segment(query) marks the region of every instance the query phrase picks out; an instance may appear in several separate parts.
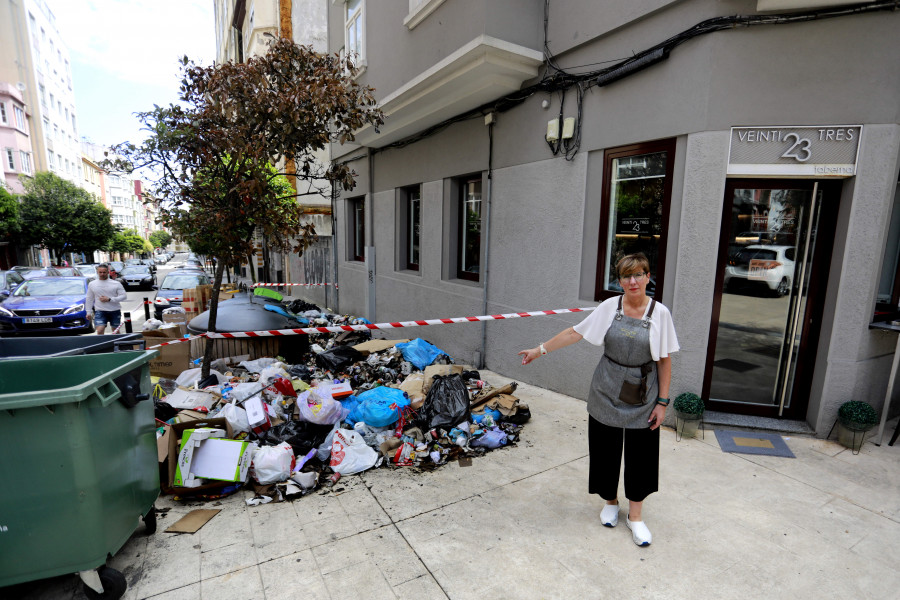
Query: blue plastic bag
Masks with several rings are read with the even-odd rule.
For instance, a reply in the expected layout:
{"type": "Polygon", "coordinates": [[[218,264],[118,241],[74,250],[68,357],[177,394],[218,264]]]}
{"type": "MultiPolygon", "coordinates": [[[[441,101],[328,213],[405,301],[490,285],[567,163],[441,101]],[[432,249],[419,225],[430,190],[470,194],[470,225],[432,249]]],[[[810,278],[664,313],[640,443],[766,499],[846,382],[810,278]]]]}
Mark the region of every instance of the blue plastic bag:
{"type": "Polygon", "coordinates": [[[495,449],[507,443],[507,434],[503,431],[496,427],[492,428],[493,429],[488,430],[481,436],[475,439],[470,442],[471,447],[484,447],[490,449],[495,449]]]}
{"type": "Polygon", "coordinates": [[[404,359],[411,363],[416,367],[421,370],[430,365],[440,356],[447,354],[422,338],[417,338],[407,343],[402,343],[396,344],[396,348],[402,352],[404,359]]]}
{"type": "Polygon", "coordinates": [[[344,421],[354,426],[357,422],[363,422],[373,427],[385,427],[397,422],[400,416],[400,408],[410,405],[410,400],[406,393],[399,389],[380,386],[364,392],[356,396],[357,404],[344,421]]]}

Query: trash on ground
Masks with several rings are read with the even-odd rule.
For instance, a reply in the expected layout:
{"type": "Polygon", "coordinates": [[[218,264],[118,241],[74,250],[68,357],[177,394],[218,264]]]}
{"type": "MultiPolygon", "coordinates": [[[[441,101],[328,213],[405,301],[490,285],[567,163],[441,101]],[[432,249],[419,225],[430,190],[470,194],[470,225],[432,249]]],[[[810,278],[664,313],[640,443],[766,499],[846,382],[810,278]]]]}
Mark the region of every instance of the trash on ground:
{"type": "MultiPolygon", "coordinates": [[[[472,459],[494,449],[515,445],[531,412],[515,395],[516,382],[494,388],[469,366],[454,364],[449,354],[422,339],[373,340],[369,331],[311,334],[299,351],[286,356],[262,356],[256,347],[238,344],[232,357],[217,351],[210,377],[201,381],[199,367],[171,369],[156,377],[153,397],[158,427],[158,447],[163,491],[179,498],[220,498],[248,486],[254,495],[245,499],[248,506],[295,500],[316,490],[333,495],[345,489],[337,480],[376,468],[413,468],[423,473],[451,463],[478,468],[472,459]]],[[[239,295],[224,303],[265,303],[283,317],[296,322],[324,326],[369,323],[364,319],[332,314],[304,301],[280,301],[276,294],[257,295],[250,299],[239,295]]],[[[184,324],[154,323],[144,336],[180,337],[184,324]]],[[[193,332],[206,316],[204,312],[186,325],[193,332]]],[[[191,344],[175,344],[164,348],[181,347],[186,351],[191,344]]],[[[189,359],[176,364],[189,366],[189,359]]]]}
{"type": "Polygon", "coordinates": [[[220,509],[198,509],[192,511],[174,523],[164,531],[168,533],[194,533],[220,512],[220,509]]]}

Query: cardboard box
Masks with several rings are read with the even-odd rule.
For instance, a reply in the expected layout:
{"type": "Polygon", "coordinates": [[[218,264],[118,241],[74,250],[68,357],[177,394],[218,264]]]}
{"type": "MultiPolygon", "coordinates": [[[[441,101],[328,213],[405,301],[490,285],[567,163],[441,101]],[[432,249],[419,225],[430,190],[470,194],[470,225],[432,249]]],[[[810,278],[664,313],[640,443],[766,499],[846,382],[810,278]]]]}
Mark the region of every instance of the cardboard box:
{"type": "Polygon", "coordinates": [[[186,495],[200,493],[216,493],[223,488],[234,484],[230,482],[215,481],[192,488],[188,488],[174,485],[177,458],[179,453],[181,440],[185,430],[206,427],[226,430],[225,438],[232,439],[235,434],[224,418],[208,418],[204,420],[197,420],[172,424],[168,437],[169,442],[165,470],[166,476],[161,480],[165,482],[162,486],[163,491],[168,494],[186,495]]]}
{"type": "MultiPolygon", "coordinates": [[[[159,355],[149,361],[151,375],[176,379],[182,372],[190,367],[190,343],[185,342],[158,347],[159,355]]],[[[182,337],[181,328],[181,327],[146,331],[142,333],[147,348],[168,341],[182,337]]]]}
{"type": "Polygon", "coordinates": [[[178,455],[174,484],[194,488],[207,483],[207,479],[232,482],[246,482],[252,457],[252,451],[250,442],[223,438],[226,431],[209,427],[183,430],[181,448],[178,455]]]}
{"type": "Polygon", "coordinates": [[[380,352],[392,348],[399,343],[406,343],[410,341],[409,339],[385,340],[373,339],[353,346],[351,347],[367,357],[371,353],[380,352]]]}
{"type": "Polygon", "coordinates": [[[166,323],[187,324],[187,318],[185,313],[177,312],[166,314],[165,311],[162,315],[162,321],[166,323]]]}

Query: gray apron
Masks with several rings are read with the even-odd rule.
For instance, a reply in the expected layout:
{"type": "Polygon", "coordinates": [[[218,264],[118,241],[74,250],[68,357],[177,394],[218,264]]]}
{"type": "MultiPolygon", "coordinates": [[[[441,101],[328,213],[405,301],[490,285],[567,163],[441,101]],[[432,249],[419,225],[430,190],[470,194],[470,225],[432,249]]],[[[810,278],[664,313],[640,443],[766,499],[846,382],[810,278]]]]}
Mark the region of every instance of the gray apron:
{"type": "Polygon", "coordinates": [[[653,361],[650,350],[650,314],[643,319],[628,317],[622,312],[620,299],[619,308],[604,338],[604,354],[595,370],[587,402],[588,412],[592,417],[605,425],[630,429],[638,429],[650,427],[648,421],[658,395],[658,380],[657,365],[653,361]],[[650,362],[651,369],[647,376],[647,389],[645,404],[633,405],[620,401],[619,396],[623,381],[639,384],[642,376],[641,365],[650,362]]]}

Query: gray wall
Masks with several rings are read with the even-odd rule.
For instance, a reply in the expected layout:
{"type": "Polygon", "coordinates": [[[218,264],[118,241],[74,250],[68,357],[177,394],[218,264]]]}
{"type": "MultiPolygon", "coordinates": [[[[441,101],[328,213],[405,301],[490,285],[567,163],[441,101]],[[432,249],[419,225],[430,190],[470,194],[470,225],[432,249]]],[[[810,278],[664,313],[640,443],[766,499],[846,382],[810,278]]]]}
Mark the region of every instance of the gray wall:
{"type": "MultiPolygon", "coordinates": [[[[553,156],[543,138],[547,121],[558,116],[560,95],[537,93],[513,110],[499,114],[494,136],[487,313],[499,313],[593,305],[603,150],[621,145],[671,137],[677,140],[663,301],[672,309],[682,348],[674,360],[673,394],[701,388],[709,334],[730,127],[747,125],[864,124],[857,177],[844,183],[826,298],[826,309],[807,420],[824,436],[840,402],[852,396],[881,405],[894,338],[868,330],[898,173],[900,72],[897,66],[899,13],[881,13],[798,24],[734,29],[695,38],[676,48],[667,61],[604,88],[591,88],[584,97],[581,148],[572,162],[553,156]]],[[[367,197],[367,221],[376,250],[376,321],[483,315],[484,286],[448,277],[450,179],[488,170],[488,129],[480,118],[458,123],[408,147],[374,153],[373,193],[367,197]],[[423,209],[422,266],[418,273],[396,268],[397,187],[422,184],[423,209]]],[[[550,47],[563,67],[590,64],[631,55],[712,16],[754,13],[756,2],[598,2],[551,3],[550,47]]],[[[367,22],[371,50],[366,80],[383,98],[473,37],[472,20],[492,28],[496,15],[481,2],[447,2],[411,33],[402,26],[406,3],[367,22]],[[438,48],[431,53],[409,35],[430,30],[438,48]],[[390,60],[381,56],[381,44],[390,45],[390,60]]],[[[587,344],[560,352],[523,368],[515,352],[533,346],[583,318],[582,314],[491,322],[487,325],[486,366],[516,378],[583,398],[596,357],[587,344]]],[[[425,337],[462,362],[473,362],[482,346],[480,323],[388,331],[387,337],[425,337]]],[[[337,207],[341,311],[365,315],[366,274],[363,264],[347,261],[344,202],[337,207]]],[[[360,183],[346,198],[369,193],[369,161],[353,162],[360,183]]],[[[533,3],[519,34],[528,37],[533,18],[541,25],[543,3],[533,3]]],[[[564,116],[576,116],[573,92],[566,94],[564,116]]],[[[504,39],[530,45],[504,30],[504,39]]]]}

